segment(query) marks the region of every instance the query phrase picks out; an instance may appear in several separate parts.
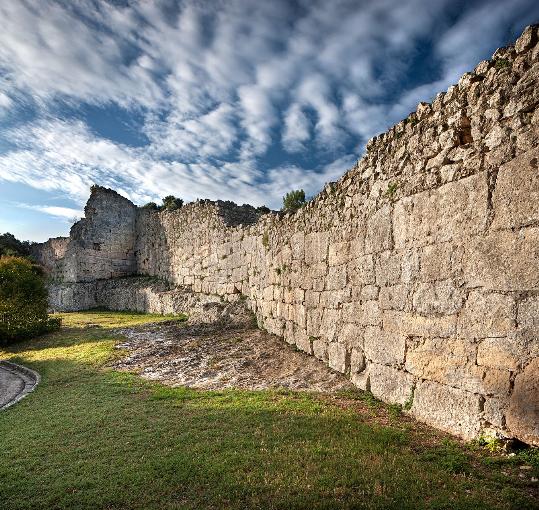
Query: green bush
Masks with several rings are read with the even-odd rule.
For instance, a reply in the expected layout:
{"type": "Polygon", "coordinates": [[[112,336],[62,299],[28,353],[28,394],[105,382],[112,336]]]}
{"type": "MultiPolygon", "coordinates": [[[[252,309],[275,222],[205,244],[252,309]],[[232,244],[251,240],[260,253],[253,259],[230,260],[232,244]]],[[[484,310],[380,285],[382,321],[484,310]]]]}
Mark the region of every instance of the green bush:
{"type": "Polygon", "coordinates": [[[293,190],[286,194],[283,198],[283,211],[288,212],[295,212],[304,205],[306,200],[305,197],[305,193],[303,189],[298,190],[293,190]]]}
{"type": "Polygon", "coordinates": [[[27,338],[57,329],[61,326],[59,319],[50,318],[47,313],[47,293],[41,268],[33,264],[29,260],[19,257],[5,256],[0,258],[0,345],[6,345],[16,340],[27,338]]]}

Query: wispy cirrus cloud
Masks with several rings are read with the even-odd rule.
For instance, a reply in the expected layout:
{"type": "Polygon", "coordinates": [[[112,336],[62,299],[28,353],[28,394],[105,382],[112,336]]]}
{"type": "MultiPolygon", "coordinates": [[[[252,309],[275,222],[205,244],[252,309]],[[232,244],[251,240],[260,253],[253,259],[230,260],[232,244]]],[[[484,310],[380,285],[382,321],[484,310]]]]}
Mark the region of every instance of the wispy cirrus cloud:
{"type": "Polygon", "coordinates": [[[284,191],[303,186],[308,194],[315,194],[327,180],[334,180],[358,157],[366,140],[404,117],[421,100],[427,100],[457,80],[460,74],[520,32],[523,26],[539,18],[539,4],[531,0],[440,0],[436,2],[384,0],[290,1],[259,2],[254,0],[204,1],[109,2],[45,0],[38,2],[7,0],[0,3],[0,182],[18,183],[51,192],[61,192],[82,206],[92,182],[112,187],[139,203],[172,193],[189,200],[200,197],[229,199],[278,207],[284,191]]]}

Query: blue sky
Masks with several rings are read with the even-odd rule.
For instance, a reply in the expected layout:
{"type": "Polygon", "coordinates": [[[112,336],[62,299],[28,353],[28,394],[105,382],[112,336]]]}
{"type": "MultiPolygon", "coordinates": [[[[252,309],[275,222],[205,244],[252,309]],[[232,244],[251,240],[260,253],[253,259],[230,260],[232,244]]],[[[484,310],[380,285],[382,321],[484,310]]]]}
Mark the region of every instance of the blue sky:
{"type": "Polygon", "coordinates": [[[539,20],[538,0],[378,0],[374,1],[306,0],[191,0],[179,1],[1,0],[0,5],[0,232],[8,231],[23,239],[42,241],[52,236],[67,235],[72,219],[80,217],[92,183],[112,187],[139,205],[172,193],[189,201],[199,198],[224,199],[279,208],[283,194],[291,189],[304,188],[308,195],[315,195],[326,182],[335,180],[361,156],[366,140],[404,118],[421,101],[429,101],[497,48],[512,42],[526,25],[539,20]]]}

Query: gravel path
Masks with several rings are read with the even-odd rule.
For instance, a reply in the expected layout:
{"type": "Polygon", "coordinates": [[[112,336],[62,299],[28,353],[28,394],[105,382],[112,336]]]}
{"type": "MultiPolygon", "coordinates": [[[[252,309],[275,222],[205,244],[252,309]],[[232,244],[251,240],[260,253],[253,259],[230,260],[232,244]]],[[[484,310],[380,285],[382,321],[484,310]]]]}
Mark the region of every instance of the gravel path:
{"type": "Polygon", "coordinates": [[[39,382],[40,378],[37,373],[25,367],[6,361],[0,361],[0,410],[4,409],[16,403],[23,398],[35,388],[39,382]]]}

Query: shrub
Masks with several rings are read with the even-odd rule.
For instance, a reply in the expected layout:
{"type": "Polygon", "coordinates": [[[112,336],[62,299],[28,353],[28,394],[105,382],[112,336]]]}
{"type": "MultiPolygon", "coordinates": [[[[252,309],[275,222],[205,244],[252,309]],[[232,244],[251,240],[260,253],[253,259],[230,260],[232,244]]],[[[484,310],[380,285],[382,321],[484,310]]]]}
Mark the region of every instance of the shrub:
{"type": "Polygon", "coordinates": [[[0,345],[6,345],[13,341],[34,336],[59,328],[59,319],[50,318],[47,313],[47,293],[41,268],[33,264],[29,260],[18,257],[6,256],[0,258],[0,345]]]}
{"type": "Polygon", "coordinates": [[[154,210],[158,210],[159,208],[155,202],[149,202],[142,206],[143,209],[154,210]]]}
{"type": "Polygon", "coordinates": [[[305,193],[303,189],[299,190],[293,190],[286,194],[283,198],[283,211],[288,212],[295,212],[304,205],[306,200],[305,197],[305,193]]]}
{"type": "Polygon", "coordinates": [[[179,209],[183,206],[183,200],[170,195],[171,196],[167,196],[162,199],[163,202],[162,209],[173,211],[179,209]]]}

